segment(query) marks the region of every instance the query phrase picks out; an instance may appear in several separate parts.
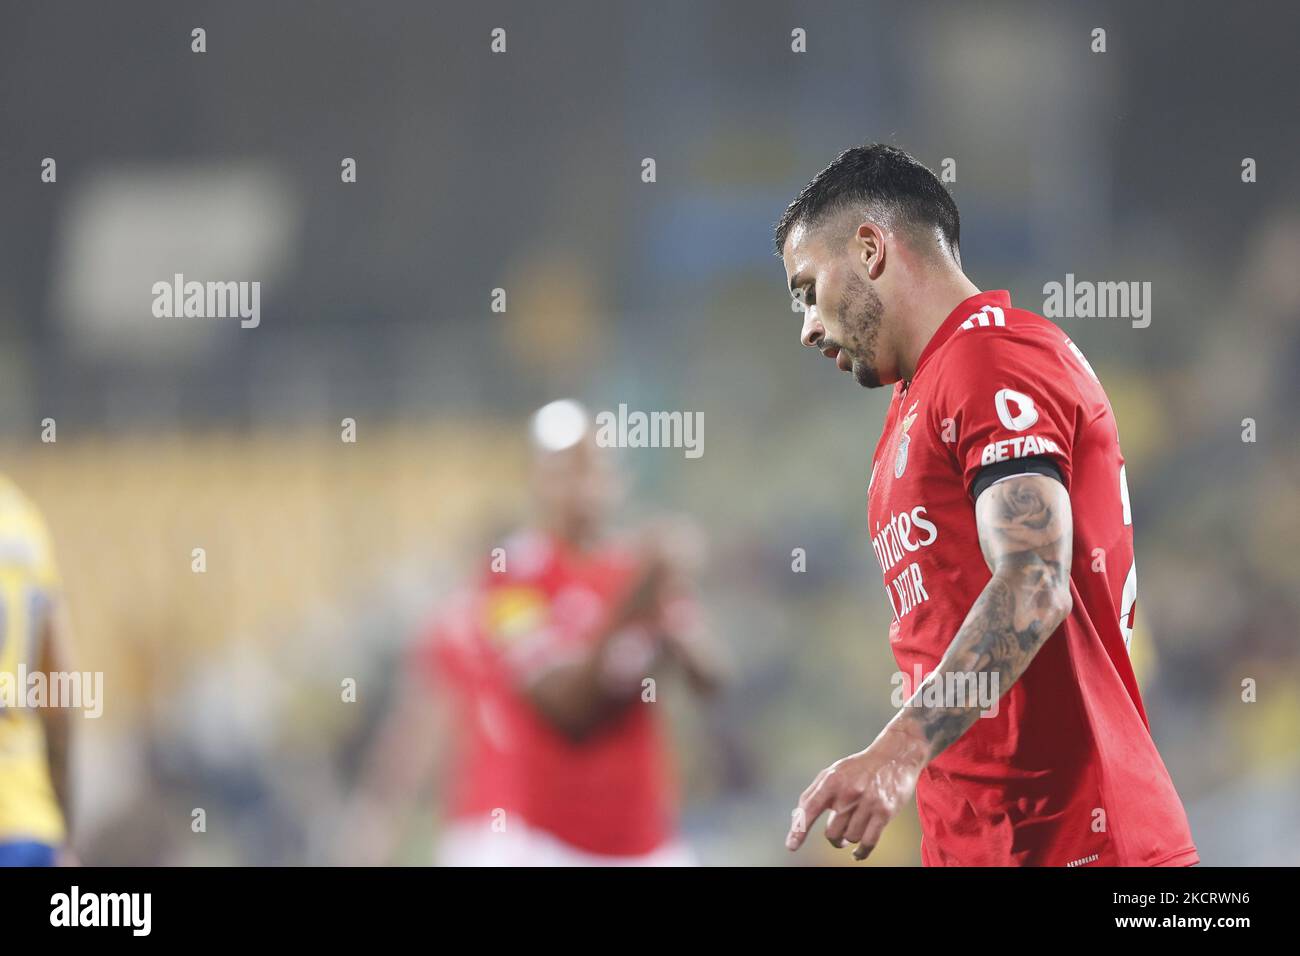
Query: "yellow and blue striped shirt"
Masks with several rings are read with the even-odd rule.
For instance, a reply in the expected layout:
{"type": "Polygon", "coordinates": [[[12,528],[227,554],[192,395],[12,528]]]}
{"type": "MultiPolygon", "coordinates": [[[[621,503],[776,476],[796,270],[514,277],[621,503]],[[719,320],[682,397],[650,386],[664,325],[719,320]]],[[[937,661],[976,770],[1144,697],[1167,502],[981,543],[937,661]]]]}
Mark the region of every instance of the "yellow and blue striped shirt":
{"type": "Polygon", "coordinates": [[[5,706],[26,701],[27,686],[21,675],[39,668],[41,624],[60,585],[50,539],[39,511],[12,482],[0,475],[0,842],[26,840],[58,845],[64,840],[64,822],[49,776],[43,726],[38,714],[23,706],[5,706]]]}

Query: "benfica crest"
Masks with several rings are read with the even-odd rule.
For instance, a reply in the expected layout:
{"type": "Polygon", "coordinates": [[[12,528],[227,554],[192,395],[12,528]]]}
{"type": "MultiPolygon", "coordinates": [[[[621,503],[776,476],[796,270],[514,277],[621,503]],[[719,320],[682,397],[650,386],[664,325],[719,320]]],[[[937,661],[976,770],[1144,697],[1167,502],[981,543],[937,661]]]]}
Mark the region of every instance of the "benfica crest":
{"type": "Polygon", "coordinates": [[[904,434],[900,441],[897,452],[894,469],[896,478],[901,478],[905,470],[908,458],[908,450],[910,442],[910,436],[904,434]]]}
{"type": "Polygon", "coordinates": [[[914,412],[918,402],[913,402],[902,422],[902,435],[899,442],[894,468],[896,479],[901,478],[907,465],[910,440],[909,429],[917,417],[914,412]]]}

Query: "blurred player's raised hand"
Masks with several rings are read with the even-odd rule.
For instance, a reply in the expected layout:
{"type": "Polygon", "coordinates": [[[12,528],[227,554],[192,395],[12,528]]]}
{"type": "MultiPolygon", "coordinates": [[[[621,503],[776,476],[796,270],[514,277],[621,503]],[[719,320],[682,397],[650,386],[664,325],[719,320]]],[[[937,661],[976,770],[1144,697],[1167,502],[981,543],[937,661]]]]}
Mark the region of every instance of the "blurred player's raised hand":
{"type": "Polygon", "coordinates": [[[683,668],[694,689],[703,693],[713,692],[726,682],[731,668],[724,649],[710,634],[705,625],[696,593],[696,580],[703,567],[706,555],[706,539],[698,524],[683,515],[657,518],[642,530],[640,544],[648,564],[658,569],[660,574],[652,626],[662,646],[683,668]]]}
{"type": "Polygon", "coordinates": [[[917,778],[925,763],[926,748],[921,740],[888,727],[866,750],[838,760],[820,773],[802,795],[792,815],[792,824],[786,839],[787,849],[796,850],[805,842],[807,834],[823,812],[827,812],[826,839],[837,848],[857,843],[853,856],[858,860],[865,859],[875,847],[885,827],[914,791],[917,778]]]}
{"type": "Polygon", "coordinates": [[[689,578],[699,573],[703,565],[706,550],[704,534],[695,522],[683,516],[668,516],[655,519],[643,528],[640,535],[640,547],[647,560],[664,568],[671,576],[689,578]]]}
{"type": "Polygon", "coordinates": [[[642,528],[634,537],[632,546],[640,561],[641,569],[618,610],[617,619],[622,622],[659,617],[664,605],[671,597],[681,594],[702,561],[703,537],[693,525],[684,519],[658,519],[642,528]]]}

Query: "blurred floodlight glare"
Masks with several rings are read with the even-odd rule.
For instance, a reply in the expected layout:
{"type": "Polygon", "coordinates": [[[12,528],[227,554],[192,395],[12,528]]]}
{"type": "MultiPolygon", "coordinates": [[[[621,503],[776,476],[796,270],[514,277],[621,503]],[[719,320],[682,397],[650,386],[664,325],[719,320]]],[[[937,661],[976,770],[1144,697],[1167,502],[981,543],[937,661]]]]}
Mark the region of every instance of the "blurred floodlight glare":
{"type": "Polygon", "coordinates": [[[588,416],[584,407],[572,399],[563,399],[549,403],[538,410],[534,415],[532,425],[532,439],[539,449],[552,452],[564,450],[578,443],[588,429],[588,416]]]}

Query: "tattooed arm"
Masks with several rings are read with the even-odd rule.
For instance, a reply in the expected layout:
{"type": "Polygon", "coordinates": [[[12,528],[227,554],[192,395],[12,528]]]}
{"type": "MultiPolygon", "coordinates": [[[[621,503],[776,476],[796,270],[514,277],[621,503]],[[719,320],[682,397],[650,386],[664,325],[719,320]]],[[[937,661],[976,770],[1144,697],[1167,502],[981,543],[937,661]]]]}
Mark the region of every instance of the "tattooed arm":
{"type": "Polygon", "coordinates": [[[1069,584],[1072,543],[1072,514],[1067,493],[1060,481],[1040,475],[1018,475],[988,486],[975,505],[981,551],[993,574],[942,659],[894,721],[905,732],[924,743],[927,763],[963,734],[979,717],[979,706],[963,707],[928,707],[921,704],[925,686],[948,675],[989,674],[997,681],[993,685],[1000,697],[1020,678],[1043,643],[1067,617],[1072,607],[1069,584]]]}
{"type": "Polygon", "coordinates": [[[1072,514],[1067,491],[1059,481],[1039,474],[1020,474],[999,481],[985,489],[975,504],[980,546],[992,576],[978,597],[940,662],[869,748],[827,767],[802,795],[786,843],[793,850],[803,843],[807,830],[822,812],[830,810],[825,834],[834,846],[856,843],[855,858],[865,859],[899,806],[911,797],[919,771],[972,726],[982,710],[978,701],[962,706],[926,706],[924,691],[932,682],[947,683],[946,675],[958,675],[969,687],[969,675],[988,675],[1000,697],[1020,678],[1043,643],[1069,615],[1072,605],[1069,582],[1072,547],[1072,514]]]}

